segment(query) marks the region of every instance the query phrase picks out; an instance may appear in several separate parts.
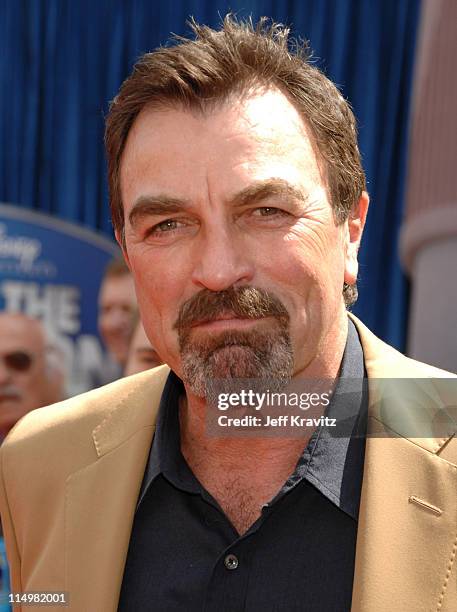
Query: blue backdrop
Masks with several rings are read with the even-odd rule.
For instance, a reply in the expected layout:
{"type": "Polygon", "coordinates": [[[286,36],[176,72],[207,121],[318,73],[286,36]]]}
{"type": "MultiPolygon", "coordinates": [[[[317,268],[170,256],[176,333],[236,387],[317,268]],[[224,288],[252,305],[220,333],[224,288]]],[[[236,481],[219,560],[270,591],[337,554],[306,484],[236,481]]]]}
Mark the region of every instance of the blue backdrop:
{"type": "Polygon", "coordinates": [[[398,230],[402,214],[410,96],[420,0],[250,0],[226,2],[218,0],[0,0],[0,38],[3,52],[0,57],[0,200],[47,212],[67,220],[73,220],[112,236],[108,210],[103,143],[103,119],[108,103],[140,54],[164,43],[171,33],[186,34],[185,20],[192,15],[199,21],[215,26],[228,10],[257,18],[263,14],[293,26],[294,35],[309,39],[319,64],[340,87],[353,106],[359,122],[361,147],[372,203],[362,249],[358,304],[354,310],[377,334],[398,347],[403,347],[406,322],[407,286],[399,266],[397,251],[398,230]]]}

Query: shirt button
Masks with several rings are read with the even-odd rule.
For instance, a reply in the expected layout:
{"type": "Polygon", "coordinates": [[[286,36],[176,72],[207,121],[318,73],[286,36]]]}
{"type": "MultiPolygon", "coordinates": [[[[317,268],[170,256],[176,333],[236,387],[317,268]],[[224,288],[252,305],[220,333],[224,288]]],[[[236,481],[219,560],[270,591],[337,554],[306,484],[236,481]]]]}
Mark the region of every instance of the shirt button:
{"type": "Polygon", "coordinates": [[[225,557],[224,561],[225,567],[229,570],[236,570],[239,564],[238,558],[234,555],[233,554],[229,554],[225,557]]]}

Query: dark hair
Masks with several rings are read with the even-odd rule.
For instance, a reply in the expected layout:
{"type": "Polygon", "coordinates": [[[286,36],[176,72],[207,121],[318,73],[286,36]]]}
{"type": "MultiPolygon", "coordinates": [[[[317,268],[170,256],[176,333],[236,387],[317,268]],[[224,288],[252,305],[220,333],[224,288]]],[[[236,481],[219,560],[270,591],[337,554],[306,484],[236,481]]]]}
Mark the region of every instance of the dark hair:
{"type": "MultiPolygon", "coordinates": [[[[310,128],[315,141],[316,153],[323,162],[327,187],[337,224],[343,222],[357,203],[366,184],[357,143],[356,121],[350,107],[333,83],[316,67],[311,64],[307,44],[289,39],[289,29],[264,17],[255,26],[251,20],[239,21],[229,14],[224,18],[220,31],[190,22],[196,40],[175,37],[176,45],[158,49],[141,57],[134,67],[132,74],[124,81],[116,98],[112,101],[107,119],[105,139],[108,161],[108,176],[113,226],[123,236],[124,218],[120,187],[120,161],[129,131],[136,117],[146,105],[159,108],[177,106],[205,112],[234,94],[242,95],[263,87],[276,87],[286,95],[310,128]]],[[[356,286],[344,285],[345,304],[353,303],[357,297],[356,286]]]]}

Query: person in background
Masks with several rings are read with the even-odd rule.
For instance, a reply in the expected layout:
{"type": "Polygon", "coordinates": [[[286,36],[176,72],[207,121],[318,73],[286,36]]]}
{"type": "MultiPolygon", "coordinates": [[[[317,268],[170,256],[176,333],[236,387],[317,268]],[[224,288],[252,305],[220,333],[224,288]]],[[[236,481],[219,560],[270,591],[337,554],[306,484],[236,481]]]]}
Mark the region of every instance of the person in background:
{"type": "Polygon", "coordinates": [[[23,314],[2,312],[0,316],[0,437],[2,441],[19,419],[32,410],[47,405],[52,404],[64,399],[65,375],[62,365],[64,361],[56,355],[57,348],[50,345],[41,322],[23,314]]]}
{"type": "Polygon", "coordinates": [[[129,350],[129,353],[124,374],[128,376],[156,367],[162,364],[163,362],[153,346],[151,344],[144,329],[141,319],[139,319],[133,335],[129,350]]]}
{"type": "Polygon", "coordinates": [[[132,277],[123,259],[118,258],[110,262],[107,267],[100,287],[98,303],[98,323],[99,331],[108,353],[108,357],[100,371],[92,373],[91,387],[97,387],[108,383],[122,377],[127,360],[131,338],[132,338],[137,310],[137,305],[134,285],[132,277]]]}
{"type": "MultiPolygon", "coordinates": [[[[40,321],[22,314],[2,312],[0,316],[0,440],[2,441],[19,419],[32,410],[64,399],[65,375],[62,358],[56,347],[51,345],[40,321]]],[[[0,612],[5,612],[11,609],[8,602],[9,584],[9,570],[6,557],[2,531],[0,529],[0,612]]]]}

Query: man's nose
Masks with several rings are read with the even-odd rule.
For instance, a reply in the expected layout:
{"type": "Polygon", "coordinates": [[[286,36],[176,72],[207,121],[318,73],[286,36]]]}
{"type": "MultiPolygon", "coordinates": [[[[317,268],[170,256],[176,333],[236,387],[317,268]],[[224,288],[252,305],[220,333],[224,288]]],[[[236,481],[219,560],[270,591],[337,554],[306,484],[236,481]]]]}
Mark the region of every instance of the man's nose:
{"type": "Polygon", "coordinates": [[[214,291],[221,291],[237,284],[250,284],[254,275],[254,266],[245,244],[240,236],[235,232],[230,232],[227,227],[216,227],[212,226],[202,234],[196,255],[196,261],[192,276],[192,281],[201,288],[205,288],[214,291]]]}

